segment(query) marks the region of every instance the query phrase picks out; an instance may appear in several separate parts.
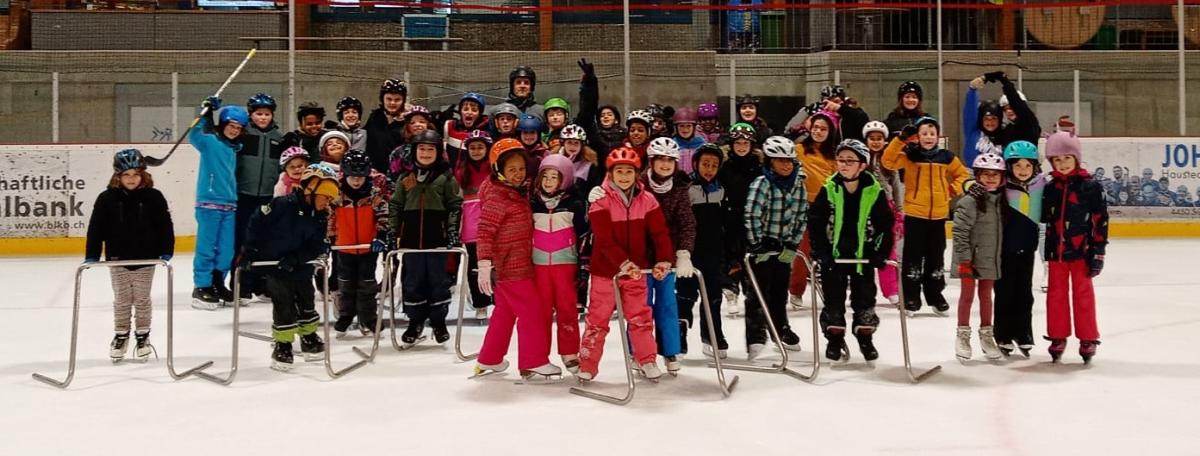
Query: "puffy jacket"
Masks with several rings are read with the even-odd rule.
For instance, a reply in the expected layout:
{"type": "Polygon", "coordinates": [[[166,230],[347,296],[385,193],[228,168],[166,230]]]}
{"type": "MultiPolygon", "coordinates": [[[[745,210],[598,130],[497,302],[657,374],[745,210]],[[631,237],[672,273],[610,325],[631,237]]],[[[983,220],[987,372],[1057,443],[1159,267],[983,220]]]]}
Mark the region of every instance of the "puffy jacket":
{"type": "Polygon", "coordinates": [[[863,109],[843,103],[837,113],[840,120],[839,131],[844,139],[856,139],[861,141],[865,140],[862,134],[862,130],[870,120],[869,116],[863,109]]]}
{"type": "Polygon", "coordinates": [[[1014,182],[1010,176],[1005,187],[1005,193],[1007,202],[1011,209],[1004,222],[1002,248],[1003,252],[1015,254],[1034,251],[1038,248],[1040,228],[1042,216],[1043,193],[1049,177],[1045,175],[1038,175],[1033,177],[1026,183],[1014,182]]]}
{"type": "Polygon", "coordinates": [[[531,199],[531,207],[533,214],[533,261],[535,265],[574,264],[579,262],[579,249],[590,232],[588,224],[586,202],[572,187],[553,198],[548,198],[541,195],[534,195],[531,199]]]}
{"type": "Polygon", "coordinates": [[[1069,175],[1053,172],[1051,181],[1045,188],[1043,196],[1043,211],[1042,222],[1046,223],[1045,256],[1046,261],[1068,261],[1081,260],[1092,261],[1104,255],[1108,241],[1108,224],[1109,216],[1101,185],[1091,178],[1086,170],[1078,169],[1069,175]]]}
{"type": "MultiPolygon", "coordinates": [[[[369,244],[376,239],[386,241],[388,237],[388,225],[389,195],[386,187],[374,183],[383,175],[376,173],[358,190],[350,188],[343,179],[340,196],[334,208],[328,232],[334,236],[334,246],[369,244]]],[[[341,252],[351,254],[362,254],[369,253],[371,249],[349,249],[341,252]]]]}
{"type": "Polygon", "coordinates": [[[621,146],[626,140],[627,132],[623,125],[623,121],[620,110],[612,105],[605,105],[599,107],[595,112],[594,120],[580,125],[585,129],[589,144],[598,154],[598,163],[603,171],[607,156],[611,150],[621,146]],[[617,120],[616,124],[611,128],[604,128],[599,125],[599,113],[605,109],[612,110],[617,120]]]}
{"type": "Polygon", "coordinates": [[[301,190],[297,190],[287,196],[277,197],[252,215],[247,229],[244,247],[247,261],[281,261],[292,264],[294,268],[289,274],[295,278],[312,276],[313,268],[308,262],[314,260],[326,250],[327,212],[318,211],[308,203],[301,190]]]}
{"type": "Polygon", "coordinates": [[[590,270],[593,275],[610,278],[618,273],[622,264],[628,260],[641,268],[649,268],[660,262],[675,263],[674,251],[664,216],[656,200],[638,183],[629,197],[613,186],[611,180],[605,180],[602,186],[606,195],[593,203],[588,212],[594,239],[590,270]],[[647,247],[654,244],[653,252],[647,247]]]}
{"type": "Polygon", "coordinates": [[[1036,115],[1025,100],[1021,98],[1017,88],[1009,79],[1001,78],[1002,90],[1008,101],[1010,107],[1017,114],[1017,120],[1002,127],[999,138],[1001,149],[1014,141],[1022,140],[1037,144],[1042,131],[1036,115]]]}
{"type": "Polygon", "coordinates": [[[745,207],[744,220],[748,245],[753,246],[759,245],[770,239],[780,242],[784,248],[796,249],[799,245],[805,228],[808,205],[805,187],[802,182],[805,178],[803,169],[797,166],[792,176],[784,177],[775,176],[773,171],[764,168],[763,175],[755,179],[751,184],[745,207]]]}
{"type": "Polygon", "coordinates": [[[946,220],[949,215],[949,203],[952,198],[961,193],[969,172],[952,152],[944,149],[937,149],[930,151],[918,151],[915,145],[910,149],[907,144],[895,137],[884,151],[882,163],[885,168],[893,171],[902,170],[905,190],[904,207],[904,215],[929,220],[946,220]]]}
{"type": "Polygon", "coordinates": [[[533,228],[531,208],[525,192],[490,179],[483,184],[480,193],[481,211],[478,229],[477,252],[479,261],[492,261],[497,280],[502,281],[534,278],[533,261],[533,228]]]}
{"type": "Polygon", "coordinates": [[[727,158],[720,168],[717,178],[724,188],[725,199],[724,206],[725,210],[724,229],[727,235],[725,243],[725,260],[739,265],[746,250],[746,242],[744,218],[746,203],[750,185],[762,172],[761,151],[755,150],[744,156],[738,156],[731,151],[727,145],[722,147],[727,158]]]}
{"type": "Polygon", "coordinates": [[[282,169],[279,163],[279,159],[284,149],[283,144],[283,135],[275,124],[271,123],[265,131],[253,125],[246,128],[240,139],[242,146],[238,153],[236,161],[236,169],[237,189],[240,194],[263,197],[272,195],[277,178],[282,169]]]}
{"type": "Polygon", "coordinates": [[[811,150],[803,144],[799,144],[795,146],[798,161],[801,163],[805,176],[804,184],[809,204],[813,203],[825,183],[832,175],[836,173],[836,161],[827,159],[822,153],[814,148],[811,150]]]}
{"type": "Polygon", "coordinates": [[[706,143],[705,137],[695,133],[690,139],[684,139],[677,136],[673,138],[680,149],[679,169],[686,174],[691,174],[693,170],[692,158],[695,152],[698,148],[706,143]]]}
{"type": "Polygon", "coordinates": [[[365,152],[368,145],[367,136],[367,132],[365,128],[362,124],[352,128],[347,126],[343,123],[339,122],[336,126],[336,129],[346,134],[350,139],[348,150],[359,150],[365,152]]]}
{"type": "Polygon", "coordinates": [[[121,187],[105,189],[97,198],[87,227],[85,258],[100,258],[102,249],[107,261],[156,259],[163,255],[173,255],[175,241],[172,221],[167,202],[161,192],[152,188],[142,188],[129,191],[121,187]]]}
{"type": "Polygon", "coordinates": [[[370,158],[373,169],[381,173],[388,174],[389,158],[393,150],[403,143],[403,123],[399,120],[395,120],[389,123],[387,114],[381,106],[371,112],[364,127],[367,133],[367,145],[365,150],[370,158]]]}
{"type": "Polygon", "coordinates": [[[678,171],[671,178],[673,187],[665,193],[657,193],[650,185],[648,174],[653,172],[649,169],[640,177],[643,188],[653,195],[658,202],[667,224],[670,233],[672,244],[676,250],[685,250],[691,252],[695,250],[696,220],[691,209],[691,202],[687,192],[690,182],[686,175],[678,171]]]}
{"type": "Polygon", "coordinates": [[[986,210],[980,210],[978,200],[967,195],[956,202],[952,228],[953,242],[953,266],[950,271],[953,277],[960,277],[957,265],[969,261],[974,265],[976,279],[997,280],[1001,278],[1001,266],[1000,262],[1003,232],[1002,213],[1005,198],[1000,191],[984,193],[983,199],[986,210]]]}
{"type": "Polygon", "coordinates": [[[688,195],[696,225],[695,245],[692,256],[696,259],[703,257],[724,259],[727,240],[724,220],[726,216],[726,192],[717,179],[707,185],[695,180],[688,188],[688,195]]]}
{"type": "Polygon", "coordinates": [[[200,204],[215,204],[233,206],[237,204],[237,188],[235,176],[236,155],[241,149],[241,144],[232,142],[212,130],[210,116],[204,116],[188,135],[189,142],[196,148],[200,155],[199,168],[197,174],[196,201],[200,204]]]}
{"type": "MultiPolygon", "coordinates": [[[[809,210],[808,227],[814,259],[826,261],[837,259],[864,259],[877,261],[887,259],[892,251],[894,216],[885,198],[882,185],[867,172],[859,176],[859,189],[852,193],[847,191],[844,178],[839,174],[830,177],[821,188],[815,201],[809,210]]],[[[855,267],[860,274],[865,269],[861,264],[855,267]]]]}
{"type": "Polygon", "coordinates": [[[447,171],[444,163],[439,161],[428,173],[427,177],[422,181],[416,178],[418,171],[403,174],[399,178],[389,205],[389,226],[401,248],[415,248],[419,249],[444,248],[459,241],[459,226],[463,200],[460,189],[452,175],[447,171]],[[413,182],[411,188],[402,183],[411,177],[413,182]]]}
{"type": "Polygon", "coordinates": [[[455,178],[458,183],[463,194],[461,237],[462,243],[476,243],[479,219],[481,209],[480,205],[479,194],[483,184],[489,179],[490,171],[486,160],[472,161],[468,159],[461,160],[455,172],[455,178]]]}
{"type": "Polygon", "coordinates": [[[982,107],[979,103],[979,95],[977,90],[973,88],[968,88],[963,107],[962,118],[963,140],[963,159],[965,163],[973,163],[976,156],[988,152],[1003,156],[1003,147],[1005,146],[1000,139],[1000,128],[990,134],[984,131],[982,127],[982,107]]]}
{"type": "Polygon", "coordinates": [[[321,162],[320,138],[324,131],[323,130],[315,136],[310,136],[299,130],[295,130],[284,135],[283,140],[283,149],[297,146],[302,148],[309,153],[309,159],[311,163],[316,163],[321,162]]]}
{"type": "Polygon", "coordinates": [[[461,120],[451,119],[445,121],[441,132],[445,140],[444,142],[445,146],[444,150],[445,158],[452,168],[457,168],[459,163],[467,153],[463,145],[463,141],[465,141],[472,130],[479,129],[487,130],[489,118],[481,113],[474,126],[467,126],[461,120]]]}
{"type": "Polygon", "coordinates": [[[919,111],[911,111],[899,110],[901,111],[892,110],[884,122],[888,129],[890,138],[898,136],[905,126],[914,124],[916,120],[926,115],[926,113],[919,111]]]}

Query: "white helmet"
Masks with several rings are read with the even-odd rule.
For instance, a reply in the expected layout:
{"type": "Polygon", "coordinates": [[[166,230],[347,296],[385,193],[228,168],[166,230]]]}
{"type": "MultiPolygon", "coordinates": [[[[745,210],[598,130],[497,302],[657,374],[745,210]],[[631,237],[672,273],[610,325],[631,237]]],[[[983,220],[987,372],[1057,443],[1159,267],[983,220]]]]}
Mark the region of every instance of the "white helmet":
{"type": "MultiPolygon", "coordinates": [[[[1002,95],[1000,99],[999,98],[999,103],[1001,107],[1007,107],[1009,104],[1008,99],[1006,95],[1002,95]]],[[[1022,101],[1028,101],[1026,96],[1021,92],[1019,91],[1017,92],[1020,97],[1022,101]]]]}
{"type": "Polygon", "coordinates": [[[764,143],[763,149],[764,155],[768,158],[796,159],[795,147],[795,143],[791,140],[782,136],[770,136],[764,143]]]}
{"type": "Polygon", "coordinates": [[[973,160],[972,168],[976,170],[994,170],[1004,172],[1006,169],[1006,165],[1004,160],[1000,155],[990,152],[986,152],[979,155],[973,160]]]}
{"type": "Polygon", "coordinates": [[[890,133],[888,128],[886,124],[882,122],[878,121],[871,121],[866,124],[863,129],[862,134],[865,139],[869,133],[874,132],[881,132],[886,139],[890,133]]]}
{"type": "Polygon", "coordinates": [[[681,156],[681,152],[677,143],[672,138],[662,137],[652,139],[647,148],[647,158],[662,157],[667,157],[678,161],[681,156]]]}
{"type": "Polygon", "coordinates": [[[632,122],[642,122],[648,127],[653,124],[653,118],[648,110],[634,110],[628,113],[626,121],[627,128],[632,122]]]}
{"type": "Polygon", "coordinates": [[[560,139],[565,140],[573,139],[585,142],[587,141],[587,137],[586,132],[583,127],[575,124],[568,124],[562,128],[559,134],[560,139]]]}

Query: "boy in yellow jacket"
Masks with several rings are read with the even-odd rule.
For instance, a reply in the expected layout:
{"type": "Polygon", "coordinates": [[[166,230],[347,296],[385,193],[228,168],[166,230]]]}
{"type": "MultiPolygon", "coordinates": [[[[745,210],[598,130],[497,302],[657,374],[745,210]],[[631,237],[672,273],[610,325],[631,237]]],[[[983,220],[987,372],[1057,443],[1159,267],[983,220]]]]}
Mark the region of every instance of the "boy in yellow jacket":
{"type": "Polygon", "coordinates": [[[903,210],[905,215],[902,274],[905,310],[912,314],[920,309],[922,290],[928,303],[938,316],[944,316],[950,306],[942,295],[945,284],[943,274],[944,252],[946,247],[945,223],[948,218],[950,200],[963,191],[963,185],[970,173],[953,152],[938,147],[940,128],[937,119],[927,116],[919,119],[913,124],[904,128],[899,136],[891,141],[882,157],[882,165],[889,170],[904,170],[905,197],[903,210]]]}

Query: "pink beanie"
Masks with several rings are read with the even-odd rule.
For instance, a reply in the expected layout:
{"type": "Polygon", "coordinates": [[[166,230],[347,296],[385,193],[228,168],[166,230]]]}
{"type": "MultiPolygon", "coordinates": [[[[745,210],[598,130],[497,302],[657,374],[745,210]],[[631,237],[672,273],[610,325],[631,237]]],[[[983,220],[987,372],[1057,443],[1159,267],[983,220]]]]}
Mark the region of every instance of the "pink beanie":
{"type": "Polygon", "coordinates": [[[1045,147],[1045,154],[1047,158],[1058,156],[1064,156],[1069,155],[1074,156],[1077,161],[1081,161],[1081,143],[1073,133],[1065,131],[1061,131],[1050,135],[1047,139],[1045,147]]]}

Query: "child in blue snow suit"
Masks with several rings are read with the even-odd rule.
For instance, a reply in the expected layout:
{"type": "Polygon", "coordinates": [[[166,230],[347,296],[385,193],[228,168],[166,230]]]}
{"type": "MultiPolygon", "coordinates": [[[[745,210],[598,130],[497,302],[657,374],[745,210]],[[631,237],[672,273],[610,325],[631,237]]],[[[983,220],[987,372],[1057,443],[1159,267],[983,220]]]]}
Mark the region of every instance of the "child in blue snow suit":
{"type": "Polygon", "coordinates": [[[228,303],[233,301],[232,292],[223,286],[225,274],[229,271],[234,255],[235,218],[238,201],[235,170],[237,154],[242,146],[237,140],[249,122],[249,113],[240,106],[220,107],[221,99],[212,96],[202,105],[217,113],[217,122],[214,127],[212,119],[206,115],[189,133],[189,141],[201,155],[197,178],[195,215],[197,223],[195,256],[193,260],[193,308],[205,310],[216,310],[222,302],[228,303]]]}

